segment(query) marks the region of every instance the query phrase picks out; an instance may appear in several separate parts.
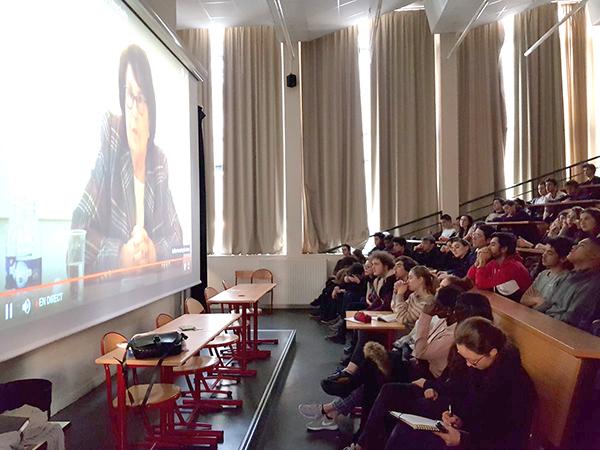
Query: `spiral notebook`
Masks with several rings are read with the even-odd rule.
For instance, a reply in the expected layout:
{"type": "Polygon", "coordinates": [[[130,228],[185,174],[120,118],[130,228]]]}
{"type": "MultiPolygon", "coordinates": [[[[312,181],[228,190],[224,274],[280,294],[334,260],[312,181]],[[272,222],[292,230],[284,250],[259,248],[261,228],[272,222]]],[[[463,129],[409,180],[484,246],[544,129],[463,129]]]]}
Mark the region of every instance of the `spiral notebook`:
{"type": "Polygon", "coordinates": [[[412,428],[416,430],[430,431],[439,432],[444,430],[443,424],[438,420],[433,420],[425,417],[393,411],[389,411],[390,415],[391,415],[397,419],[402,421],[408,425],[412,428]]]}

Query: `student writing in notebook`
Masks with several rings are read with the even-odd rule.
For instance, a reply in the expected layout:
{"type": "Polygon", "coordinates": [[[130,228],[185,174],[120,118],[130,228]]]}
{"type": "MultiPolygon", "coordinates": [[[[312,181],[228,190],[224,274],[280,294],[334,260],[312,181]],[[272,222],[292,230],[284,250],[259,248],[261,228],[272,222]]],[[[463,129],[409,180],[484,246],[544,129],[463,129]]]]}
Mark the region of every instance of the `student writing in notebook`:
{"type": "Polygon", "coordinates": [[[419,401],[389,402],[390,394],[384,386],[368,419],[363,435],[348,450],[402,449],[407,450],[440,450],[450,447],[458,447],[464,450],[518,450],[526,448],[534,399],[535,397],[531,381],[521,365],[519,352],[507,339],[503,332],[487,319],[474,317],[466,320],[458,326],[455,333],[456,351],[459,361],[454,364],[446,380],[430,380],[424,383],[424,398],[419,401]],[[385,443],[378,441],[383,433],[381,422],[373,416],[381,412],[381,405],[394,410],[435,418],[440,418],[448,429],[448,433],[434,433],[414,430],[402,422],[396,423],[391,434],[385,443]],[[452,404],[452,415],[448,410],[448,404],[452,404]]]}

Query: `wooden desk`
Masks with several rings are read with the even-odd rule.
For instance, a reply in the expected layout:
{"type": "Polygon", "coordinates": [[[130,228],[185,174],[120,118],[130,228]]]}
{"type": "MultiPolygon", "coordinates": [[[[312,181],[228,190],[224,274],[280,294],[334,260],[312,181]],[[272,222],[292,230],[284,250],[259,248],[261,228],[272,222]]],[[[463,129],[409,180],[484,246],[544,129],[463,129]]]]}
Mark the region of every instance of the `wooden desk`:
{"type": "Polygon", "coordinates": [[[259,350],[258,345],[262,343],[268,343],[277,344],[277,340],[261,341],[258,338],[258,303],[261,298],[276,287],[276,283],[256,283],[254,284],[238,284],[216,295],[208,300],[208,305],[219,304],[224,305],[239,306],[241,310],[241,320],[242,330],[240,344],[238,351],[234,355],[236,359],[240,361],[241,369],[236,373],[242,376],[252,376],[256,375],[256,371],[247,369],[247,363],[251,360],[265,358],[270,356],[270,352],[265,350],[259,350]],[[252,308],[252,320],[253,324],[251,334],[248,319],[248,308],[252,308]]]}
{"type": "Polygon", "coordinates": [[[496,322],[508,335],[519,348],[523,364],[535,385],[538,398],[538,406],[534,418],[532,432],[536,441],[543,443],[548,442],[556,448],[573,450],[581,448],[574,439],[578,433],[578,422],[588,407],[596,373],[600,366],[600,339],[590,334],[494,293],[479,290],[490,300],[496,322]]]}
{"type": "Polygon", "coordinates": [[[494,221],[484,222],[488,225],[496,226],[507,225],[517,226],[520,225],[546,225],[546,222],[542,221],[530,220],[532,221],[494,221]]]}
{"type": "Polygon", "coordinates": [[[586,207],[595,206],[596,204],[600,204],[600,200],[594,199],[589,200],[575,200],[552,202],[547,203],[543,204],[534,204],[528,205],[528,208],[536,208],[555,207],[559,207],[564,206],[563,210],[572,206],[581,206],[586,207]]]}
{"type": "MultiPolygon", "coordinates": [[[[173,383],[173,367],[181,366],[204,347],[208,343],[239,318],[240,314],[187,314],[177,318],[154,331],[161,332],[176,331],[181,325],[194,325],[198,330],[184,332],[188,337],[183,351],[178,355],[170,356],[164,359],[162,364],[161,381],[167,383],[173,383]]],[[[125,352],[125,348],[116,348],[116,349],[96,359],[95,363],[101,365],[117,365],[117,414],[119,430],[119,441],[117,445],[119,450],[127,449],[126,389],[123,368],[119,361],[122,360],[125,352]]],[[[158,359],[137,359],[129,355],[126,362],[129,367],[153,367],[158,365],[158,359]]],[[[216,432],[206,431],[207,435],[216,435],[223,432],[216,432]]],[[[161,422],[169,420],[161,414],[161,422]]]]}
{"type": "MultiPolygon", "coordinates": [[[[370,332],[385,333],[386,335],[386,346],[388,350],[390,350],[395,339],[398,334],[405,334],[407,330],[405,325],[398,322],[386,322],[375,320],[373,320],[369,323],[359,323],[351,321],[346,321],[346,329],[351,330],[370,332]]],[[[392,314],[392,311],[363,311],[370,316],[376,316],[392,314]]],[[[346,311],[346,318],[352,318],[356,313],[356,311],[346,311]]]]}
{"type": "Polygon", "coordinates": [[[541,255],[546,251],[540,248],[536,248],[518,247],[517,252],[528,255],[541,255]]]}

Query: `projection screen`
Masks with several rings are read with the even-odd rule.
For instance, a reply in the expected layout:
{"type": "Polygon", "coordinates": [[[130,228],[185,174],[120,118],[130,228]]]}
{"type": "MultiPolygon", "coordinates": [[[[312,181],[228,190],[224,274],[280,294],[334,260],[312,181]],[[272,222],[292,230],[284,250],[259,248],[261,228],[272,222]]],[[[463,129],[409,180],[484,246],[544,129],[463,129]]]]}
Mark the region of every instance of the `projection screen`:
{"type": "Polygon", "coordinates": [[[197,72],[174,38],[138,2],[110,0],[35,0],[3,4],[4,21],[0,31],[0,46],[3,62],[0,74],[0,121],[3,130],[0,145],[0,278],[0,360],[7,359],[135,309],[200,282],[197,90],[197,72]]]}

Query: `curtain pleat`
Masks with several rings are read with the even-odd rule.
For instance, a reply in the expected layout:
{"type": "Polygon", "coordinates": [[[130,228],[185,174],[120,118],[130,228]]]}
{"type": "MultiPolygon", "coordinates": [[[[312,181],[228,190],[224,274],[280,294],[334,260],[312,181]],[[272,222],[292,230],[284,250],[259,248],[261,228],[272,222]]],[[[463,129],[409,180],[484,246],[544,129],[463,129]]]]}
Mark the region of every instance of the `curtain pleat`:
{"type": "Polygon", "coordinates": [[[368,237],[360,92],[358,61],[358,27],[350,27],[309,42],[303,42],[301,47],[302,79],[303,176],[304,186],[304,229],[303,252],[319,252],[343,243],[358,244],[368,237]]]}
{"type": "Polygon", "coordinates": [[[459,183],[460,201],[465,202],[472,199],[504,188],[504,153],[506,134],[506,114],[503,93],[500,59],[500,53],[504,38],[501,22],[496,22],[473,29],[463,42],[458,53],[459,153],[459,183]]]}
{"type": "MultiPolygon", "coordinates": [[[[587,21],[584,8],[568,20],[563,26],[561,32],[561,48],[563,64],[563,88],[565,92],[565,120],[568,125],[566,129],[566,146],[570,162],[573,163],[587,159],[588,151],[588,128],[586,72],[587,21]]],[[[576,5],[560,5],[563,15],[571,13],[576,5]]]]}
{"type": "Polygon", "coordinates": [[[265,26],[252,27],[225,28],[224,47],[224,228],[223,232],[225,253],[238,254],[269,254],[281,252],[283,244],[283,139],[280,45],[276,38],[274,28],[265,26]]]}
{"type": "Polygon", "coordinates": [[[394,12],[382,16],[376,37],[372,62],[372,176],[374,191],[379,187],[380,203],[380,222],[383,229],[436,212],[438,207],[436,148],[435,81],[434,42],[424,11],[394,12]]]}
{"type": "Polygon", "coordinates": [[[528,57],[523,56],[524,52],[558,21],[558,7],[555,3],[530,10],[515,16],[515,178],[516,182],[538,177],[544,174],[565,166],[565,134],[559,34],[555,33],[528,57]]]}
{"type": "Polygon", "coordinates": [[[205,166],[206,202],[207,244],[207,253],[213,254],[215,218],[214,162],[213,151],[212,120],[212,115],[211,106],[212,104],[210,75],[211,71],[211,61],[209,33],[208,29],[188,29],[176,31],[182,42],[182,43],[195,59],[206,69],[208,76],[204,82],[198,82],[197,100],[206,115],[203,121],[204,162],[205,166]]]}

